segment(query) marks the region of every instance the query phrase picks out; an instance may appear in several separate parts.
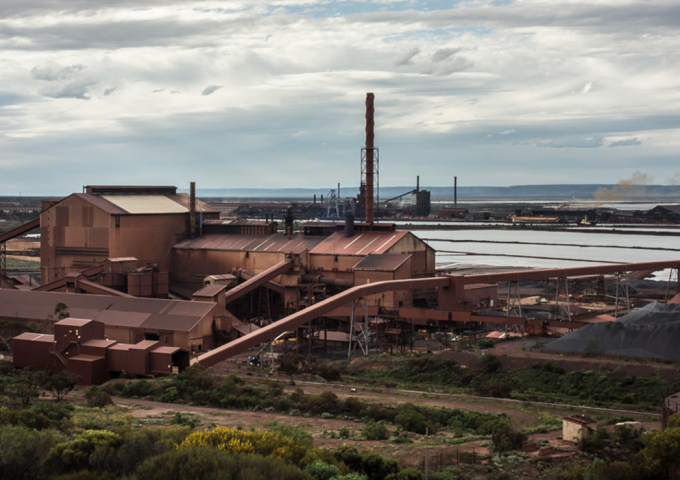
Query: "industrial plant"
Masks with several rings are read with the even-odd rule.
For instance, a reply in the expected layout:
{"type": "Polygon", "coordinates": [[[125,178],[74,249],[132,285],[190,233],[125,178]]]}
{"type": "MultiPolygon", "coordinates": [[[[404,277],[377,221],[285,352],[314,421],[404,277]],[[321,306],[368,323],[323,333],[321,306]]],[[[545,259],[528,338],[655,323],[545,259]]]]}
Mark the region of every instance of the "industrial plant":
{"type": "MultiPolygon", "coordinates": [[[[26,332],[14,338],[14,365],[39,369],[56,366],[77,374],[84,384],[99,384],[118,374],[161,375],[181,371],[193,363],[211,366],[257,347],[255,358],[283,337],[294,339],[293,348],[303,352],[336,350],[345,357],[368,351],[392,353],[411,351],[417,337],[439,333],[452,335],[498,329],[520,335],[564,334],[601,321],[604,313],[623,314],[626,282],[632,273],[680,268],[680,260],[462,275],[436,270],[434,249],[415,235],[378,216],[400,197],[412,196],[414,216],[427,217],[431,212],[431,191],[421,189],[418,178],[415,189],[382,202],[379,198],[379,149],[374,143],[374,95],[369,93],[366,99],[366,141],[360,153],[360,185],[358,198],[340,199],[340,187],[316,205],[324,221],[307,219],[294,205],[271,204],[263,219],[235,219],[225,203],[209,204],[197,199],[194,182],[189,193],[178,193],[175,186],[89,186],[65,198],[43,201],[40,218],[0,235],[0,244],[40,228],[40,280],[0,273],[0,319],[35,326],[38,332],[26,332]],[[573,302],[579,284],[593,285],[594,299],[606,299],[607,283],[616,282],[616,300],[593,309],[573,302]],[[554,301],[529,301],[520,294],[520,281],[543,281],[555,286],[554,301]],[[57,313],[67,309],[68,317],[61,318],[57,313]]],[[[455,178],[453,206],[440,209],[440,215],[458,218],[468,213],[457,206],[455,178]]],[[[676,290],[664,298],[670,303],[679,303],[676,290]]],[[[665,215],[667,210],[657,210],[653,215],[665,215]]]]}

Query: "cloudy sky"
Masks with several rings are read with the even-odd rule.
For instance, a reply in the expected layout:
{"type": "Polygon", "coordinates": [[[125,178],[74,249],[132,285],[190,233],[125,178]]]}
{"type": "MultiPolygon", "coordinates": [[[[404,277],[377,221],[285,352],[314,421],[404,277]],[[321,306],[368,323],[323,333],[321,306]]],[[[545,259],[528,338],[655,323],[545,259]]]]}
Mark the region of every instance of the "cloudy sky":
{"type": "Polygon", "coordinates": [[[192,179],[201,188],[357,186],[361,147],[364,143],[365,92],[376,93],[376,143],[380,149],[380,183],[385,186],[412,185],[419,174],[422,186],[451,186],[456,175],[460,186],[556,183],[615,183],[639,170],[658,184],[676,183],[680,176],[680,3],[676,0],[471,0],[356,0],[206,1],[176,0],[1,0],[0,5],[0,195],[69,194],[87,184],[172,184],[184,189],[192,179]]]}

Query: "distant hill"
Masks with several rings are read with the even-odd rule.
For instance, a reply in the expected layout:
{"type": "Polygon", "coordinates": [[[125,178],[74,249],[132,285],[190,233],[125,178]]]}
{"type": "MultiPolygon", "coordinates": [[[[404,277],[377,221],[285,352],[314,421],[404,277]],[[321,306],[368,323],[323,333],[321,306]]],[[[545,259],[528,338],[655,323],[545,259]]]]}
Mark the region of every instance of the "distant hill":
{"type": "MultiPolygon", "coordinates": [[[[463,186],[458,188],[458,201],[483,199],[542,200],[594,199],[596,192],[600,189],[600,200],[646,200],[680,199],[680,186],[655,185],[622,187],[612,184],[575,184],[571,185],[521,185],[504,187],[475,186],[471,187],[463,186]]],[[[321,195],[327,196],[331,188],[308,189],[304,188],[252,189],[243,188],[233,189],[224,189],[198,189],[196,194],[200,197],[239,199],[254,198],[268,198],[312,200],[315,194],[320,201],[321,195]]],[[[425,186],[420,189],[431,191],[431,199],[453,199],[453,187],[429,187],[425,186]]],[[[386,200],[410,191],[413,187],[381,187],[379,195],[381,199],[386,200]]],[[[341,197],[357,196],[359,188],[341,187],[341,197]]]]}

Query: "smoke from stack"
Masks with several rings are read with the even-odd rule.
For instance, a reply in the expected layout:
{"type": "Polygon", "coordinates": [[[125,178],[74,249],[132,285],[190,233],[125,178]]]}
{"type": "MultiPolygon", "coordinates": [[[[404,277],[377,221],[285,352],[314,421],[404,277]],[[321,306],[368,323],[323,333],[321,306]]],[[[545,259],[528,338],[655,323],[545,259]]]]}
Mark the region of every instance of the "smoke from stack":
{"type": "Polygon", "coordinates": [[[653,177],[640,171],[635,171],[629,179],[621,179],[616,186],[611,189],[601,187],[596,191],[594,195],[597,205],[607,202],[628,200],[644,196],[646,191],[645,187],[653,182],[653,177]]]}

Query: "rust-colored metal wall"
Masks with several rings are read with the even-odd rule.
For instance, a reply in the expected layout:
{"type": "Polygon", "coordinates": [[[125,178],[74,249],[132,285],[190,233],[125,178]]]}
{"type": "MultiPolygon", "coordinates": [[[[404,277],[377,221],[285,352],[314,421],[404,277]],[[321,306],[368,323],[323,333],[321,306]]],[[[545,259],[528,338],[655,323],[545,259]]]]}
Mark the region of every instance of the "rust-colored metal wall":
{"type": "Polygon", "coordinates": [[[197,290],[203,286],[203,279],[209,275],[229,273],[236,269],[241,268],[259,273],[285,260],[285,253],[273,252],[250,252],[240,251],[206,250],[173,249],[173,267],[172,272],[173,282],[185,288],[197,290]]]}
{"type": "Polygon", "coordinates": [[[110,377],[106,367],[106,359],[103,357],[98,357],[87,355],[79,355],[68,360],[68,372],[77,375],[79,385],[98,385],[107,381],[110,377]]]}
{"type": "MultiPolygon", "coordinates": [[[[354,282],[355,286],[363,285],[383,281],[410,279],[411,270],[410,259],[393,271],[374,271],[358,270],[354,272],[354,282]]],[[[408,290],[400,290],[396,291],[389,291],[366,297],[367,301],[369,305],[378,305],[391,308],[410,307],[413,305],[413,299],[412,292],[408,290]]]]}
{"type": "Polygon", "coordinates": [[[44,341],[37,341],[31,338],[20,338],[23,337],[31,337],[36,334],[24,334],[14,338],[13,343],[13,364],[17,367],[21,368],[44,369],[55,366],[55,357],[50,353],[54,350],[53,335],[43,335],[44,341]]]}
{"type": "Polygon", "coordinates": [[[41,283],[44,284],[59,279],[67,273],[82,269],[83,265],[93,265],[103,262],[109,255],[109,231],[110,215],[80,197],[73,195],[41,213],[41,283]],[[80,264],[81,268],[73,267],[80,264]]]}
{"type": "Polygon", "coordinates": [[[128,372],[140,375],[147,375],[150,370],[150,357],[149,352],[158,346],[159,346],[159,342],[155,341],[144,341],[129,347],[128,366],[128,372]]]}
{"type": "Polygon", "coordinates": [[[433,276],[435,273],[435,251],[424,242],[412,234],[408,233],[394,245],[385,251],[385,253],[394,254],[412,254],[411,265],[411,278],[419,278],[433,276]]]}
{"type": "MultiPolygon", "coordinates": [[[[189,213],[167,214],[138,214],[134,215],[111,213],[97,206],[88,200],[86,196],[74,194],[41,213],[41,283],[45,284],[58,279],[70,272],[79,271],[86,267],[102,263],[109,257],[136,257],[140,265],[154,264],[162,271],[170,271],[172,247],[189,236],[189,213]]],[[[219,212],[203,212],[203,219],[219,219],[219,212]]]]}

